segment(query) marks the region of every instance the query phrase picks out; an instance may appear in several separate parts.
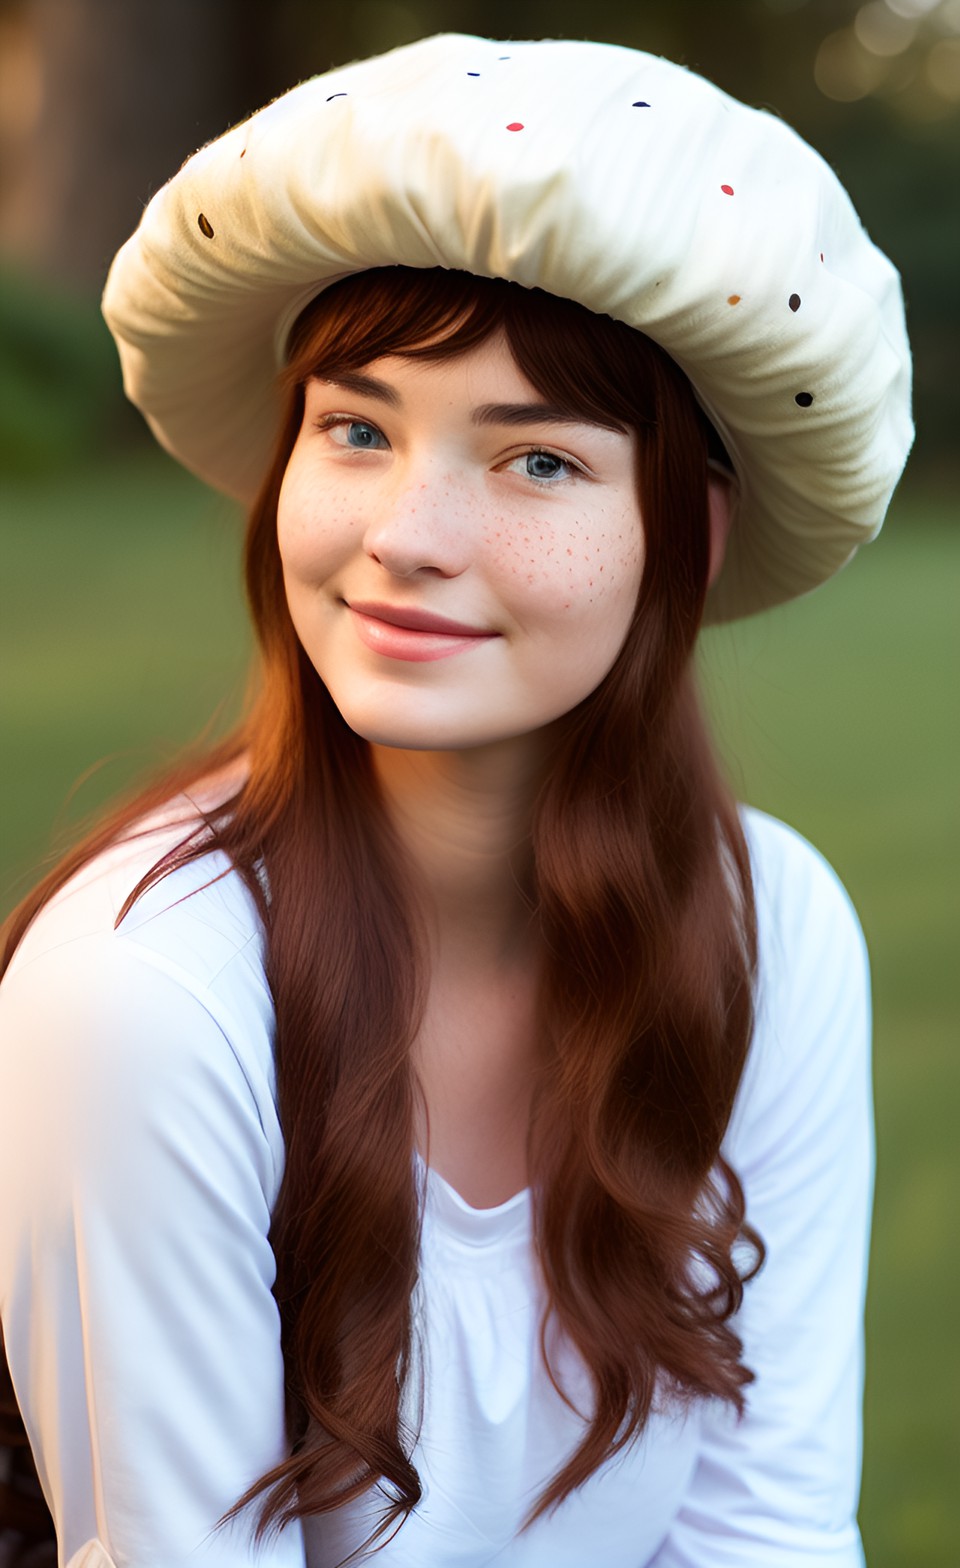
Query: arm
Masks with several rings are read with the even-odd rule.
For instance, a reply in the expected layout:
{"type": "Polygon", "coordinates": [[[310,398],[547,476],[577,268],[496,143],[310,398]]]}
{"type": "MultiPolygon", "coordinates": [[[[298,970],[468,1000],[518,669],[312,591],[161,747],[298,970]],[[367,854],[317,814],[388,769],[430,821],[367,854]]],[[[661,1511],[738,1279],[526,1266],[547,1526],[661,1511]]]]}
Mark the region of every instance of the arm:
{"type": "Polygon", "coordinates": [[[193,1564],[301,1568],[305,1559],[297,1525],[256,1552],[249,1518],[218,1531],[215,1523],[252,1481],[284,1455],[283,1371],[268,1230],[277,1172],[250,1071],[234,1051],[220,998],[145,949],[108,931],[60,944],[17,967],[0,990],[0,1306],[11,1373],[58,1533],[61,1564],[96,1540],[120,1568],[178,1568],[193,1564]]]}
{"type": "Polygon", "coordinates": [[[748,1218],[764,1238],[768,1256],[761,1275],[747,1287],[738,1325],[746,1363],[756,1374],[741,1423],[726,1409],[705,1412],[699,1464],[683,1507],[650,1568],[857,1568],[863,1560],[856,1520],[860,1462],[860,1407],[862,1387],[862,1318],[872,1181],[872,1129],[869,1066],[869,996],[866,957],[857,921],[834,875],[803,842],[776,825],[759,823],[761,844],[771,833],[780,862],[775,875],[762,859],[755,868],[761,916],[761,970],[755,1038],[726,1150],[745,1187],[748,1218]]]}

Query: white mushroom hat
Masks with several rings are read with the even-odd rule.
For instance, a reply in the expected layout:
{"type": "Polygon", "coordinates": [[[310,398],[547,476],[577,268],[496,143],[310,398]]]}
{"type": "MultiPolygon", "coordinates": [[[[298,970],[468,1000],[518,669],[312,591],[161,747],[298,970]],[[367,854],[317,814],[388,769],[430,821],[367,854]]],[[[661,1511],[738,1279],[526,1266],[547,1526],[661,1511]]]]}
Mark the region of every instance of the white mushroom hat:
{"type": "Polygon", "coordinates": [[[724,567],[708,601],[708,617],[720,621],[770,606],[816,587],[877,532],[911,444],[910,365],[898,272],[866,235],[841,184],[821,157],[774,115],[744,106],[686,68],[626,47],[568,41],[509,43],[445,34],[307,80],[196,153],[149,203],[138,228],[113,261],[102,305],[120,352],[126,390],[166,449],[208,483],[246,502],[255,495],[269,462],[281,411],[277,380],[291,326],[307,302],[333,281],[378,266],[443,267],[538,287],[643,330],[678,362],[726,446],[741,484],[738,512],[724,567]]]}

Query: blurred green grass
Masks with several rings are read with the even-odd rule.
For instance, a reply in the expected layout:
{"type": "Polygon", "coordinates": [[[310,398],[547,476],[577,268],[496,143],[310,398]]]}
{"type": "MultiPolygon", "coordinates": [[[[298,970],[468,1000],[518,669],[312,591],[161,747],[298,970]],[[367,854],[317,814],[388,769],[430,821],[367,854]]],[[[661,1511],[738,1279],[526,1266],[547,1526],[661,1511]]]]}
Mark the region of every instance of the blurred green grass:
{"type": "MultiPolygon", "coordinates": [[[[960,1557],[960,1358],[955,1327],[960,1281],[953,1206],[960,1185],[957,914],[960,748],[956,708],[960,646],[960,538],[946,506],[913,498],[899,502],[881,540],[834,582],[806,601],[704,638],[703,667],[711,711],[737,792],[804,831],[832,861],[852,894],[867,933],[874,969],[879,1178],[868,1330],[869,1363],[862,1523],[870,1568],[956,1568],[960,1557]]],[[[0,614],[0,822],[0,910],[27,890],[43,857],[77,820],[198,734],[216,710],[220,730],[238,710],[245,684],[248,641],[240,587],[240,528],[234,509],[193,482],[160,453],[145,452],[83,470],[0,483],[0,546],[3,556],[0,614]],[[86,773],[69,806],[65,797],[86,773]]]]}
{"type": "Polygon", "coordinates": [[[240,573],[241,526],[236,509],[195,482],[161,453],[149,449],[85,469],[6,480],[0,486],[0,541],[4,563],[0,593],[0,725],[5,763],[0,773],[0,820],[5,825],[0,860],[0,909],[6,910],[31,885],[41,858],[64,843],[79,820],[194,739],[220,709],[219,731],[239,709],[245,684],[248,643],[240,573]]]}

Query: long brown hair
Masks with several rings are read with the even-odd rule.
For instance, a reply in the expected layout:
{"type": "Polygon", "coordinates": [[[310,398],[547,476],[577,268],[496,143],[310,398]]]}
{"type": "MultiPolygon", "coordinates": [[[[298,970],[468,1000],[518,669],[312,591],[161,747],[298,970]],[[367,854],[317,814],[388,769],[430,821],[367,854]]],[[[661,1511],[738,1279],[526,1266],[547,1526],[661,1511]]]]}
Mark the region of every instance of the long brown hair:
{"type": "Polygon", "coordinates": [[[275,1006],[277,1091],[287,1162],[271,1228],[286,1375],[289,1457],[257,1482],[231,1512],[259,1498],[258,1532],[351,1501],[382,1480],[386,1502],[379,1535],[416,1505],[420,1489],[400,1411],[413,1331],[410,1302],[418,1268],[419,1207],[412,1166],[414,1093],[409,1055],[424,992],[424,966],[403,872],[366,743],[348,728],[297,641],[286,604],[275,529],[279,487],[303,416],[303,386],[310,376],[358,369],[386,353],[441,360],[504,332],[521,373],[555,406],[635,433],[646,556],[636,610],[624,647],[604,681],[566,719],[532,820],[533,900],[547,956],[539,996],[539,1039],[547,1069],[531,1123],[529,1155],[537,1247],[549,1304],[544,1325],[564,1332],[593,1374],[594,1414],[574,1455],[546,1485],[530,1519],[560,1502],[638,1435],[657,1403],[713,1396],[741,1408],[748,1373],[730,1319],[763,1249],[745,1225],[742,1187],[719,1153],[750,1042],[756,935],[749,862],[736,810],[718,775],[694,690],[690,663],[708,580],[707,459],[711,435],[684,376],[658,347],[628,327],[532,289],[457,273],[384,268],[338,283],[312,302],[295,327],[284,382],[286,405],[272,465],[250,517],[246,547],[247,588],[260,651],[259,691],[246,722],[220,747],[159,780],[74,851],[10,918],[5,962],[37,911],[76,870],[160,803],[244,758],[243,782],[130,894],[122,916],[148,884],[213,847],[225,849],[257,901],[267,936],[267,974],[275,1006]],[[754,1243],[750,1265],[737,1264],[733,1247],[744,1235],[754,1243]]]}

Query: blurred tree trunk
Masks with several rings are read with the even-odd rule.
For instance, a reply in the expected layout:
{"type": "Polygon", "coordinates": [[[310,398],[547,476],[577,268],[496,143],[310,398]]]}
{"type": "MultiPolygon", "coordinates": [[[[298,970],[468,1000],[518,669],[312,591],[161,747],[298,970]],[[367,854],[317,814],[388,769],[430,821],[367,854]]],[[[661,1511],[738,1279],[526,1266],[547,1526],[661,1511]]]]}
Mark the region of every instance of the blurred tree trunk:
{"type": "Polygon", "coordinates": [[[89,291],[100,287],[114,251],[133,229],[148,198],[195,148],[249,111],[283,84],[270,83],[272,7],[227,0],[21,0],[0,10],[6,47],[16,49],[20,71],[34,72],[36,105],[32,123],[6,158],[0,195],[0,245],[9,256],[27,264],[42,276],[89,291]]]}

